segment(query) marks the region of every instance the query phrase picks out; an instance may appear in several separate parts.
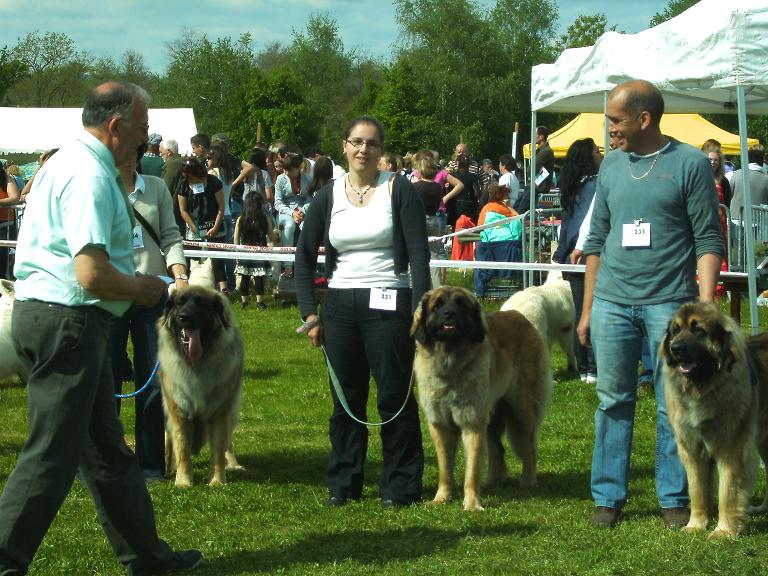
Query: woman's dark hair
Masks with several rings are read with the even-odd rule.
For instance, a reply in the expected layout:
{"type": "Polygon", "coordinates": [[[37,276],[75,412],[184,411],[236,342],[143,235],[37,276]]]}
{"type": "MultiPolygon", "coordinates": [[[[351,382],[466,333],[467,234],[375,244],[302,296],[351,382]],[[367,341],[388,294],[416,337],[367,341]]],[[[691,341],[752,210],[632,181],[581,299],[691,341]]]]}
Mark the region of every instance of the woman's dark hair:
{"type": "Polygon", "coordinates": [[[288,153],[283,160],[282,163],[283,170],[286,171],[290,169],[301,169],[303,164],[304,159],[302,155],[298,153],[288,153]]]}
{"type": "Polygon", "coordinates": [[[457,166],[458,170],[468,170],[469,166],[469,157],[465,154],[461,154],[457,157],[456,162],[457,160],[457,166]]]}
{"type": "Polygon", "coordinates": [[[208,158],[211,160],[210,167],[213,168],[217,168],[222,180],[228,184],[232,182],[234,178],[231,164],[225,148],[219,144],[215,144],[210,147],[208,154],[208,158]]]}
{"type": "Polygon", "coordinates": [[[598,170],[593,154],[596,145],[592,138],[586,138],[574,141],[567,151],[558,181],[561,195],[561,207],[569,213],[574,205],[576,195],[584,178],[597,174],[598,170]]]}
{"type": "Polygon", "coordinates": [[[198,158],[194,156],[189,156],[182,159],[180,168],[180,172],[185,178],[188,173],[203,179],[206,176],[207,172],[205,168],[198,158]]]}
{"type": "Polygon", "coordinates": [[[248,159],[248,163],[259,168],[263,170],[267,170],[267,153],[262,149],[253,149],[248,159]]]}
{"type": "Polygon", "coordinates": [[[384,142],[384,130],[380,121],[374,117],[366,115],[352,119],[347,126],[343,134],[343,138],[344,140],[348,139],[351,132],[358,124],[367,124],[372,125],[376,128],[379,140],[379,146],[383,148],[384,142]]]}
{"type": "Polygon", "coordinates": [[[321,156],[315,161],[313,176],[308,189],[308,195],[311,197],[329,181],[333,178],[333,162],[326,156],[321,156]]]}
{"type": "Polygon", "coordinates": [[[246,196],[244,202],[243,211],[240,217],[239,236],[240,243],[244,245],[262,246],[266,244],[267,224],[266,214],[264,210],[264,201],[260,194],[251,194],[246,196]]]}

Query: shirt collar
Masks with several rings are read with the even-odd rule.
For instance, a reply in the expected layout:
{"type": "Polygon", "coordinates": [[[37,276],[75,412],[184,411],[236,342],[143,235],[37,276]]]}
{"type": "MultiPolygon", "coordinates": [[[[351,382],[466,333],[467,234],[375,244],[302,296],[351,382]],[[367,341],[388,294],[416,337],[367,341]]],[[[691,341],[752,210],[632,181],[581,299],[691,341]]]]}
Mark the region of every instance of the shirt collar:
{"type": "Polygon", "coordinates": [[[77,139],[85,146],[102,162],[112,175],[113,177],[118,178],[119,173],[115,164],[115,160],[111,151],[99,140],[87,130],[83,130],[77,139]]]}
{"type": "Polygon", "coordinates": [[[135,173],[135,181],[134,190],[129,193],[128,197],[131,203],[134,204],[138,198],[139,193],[143,195],[145,191],[146,187],[146,183],[141,174],[135,173]]]}

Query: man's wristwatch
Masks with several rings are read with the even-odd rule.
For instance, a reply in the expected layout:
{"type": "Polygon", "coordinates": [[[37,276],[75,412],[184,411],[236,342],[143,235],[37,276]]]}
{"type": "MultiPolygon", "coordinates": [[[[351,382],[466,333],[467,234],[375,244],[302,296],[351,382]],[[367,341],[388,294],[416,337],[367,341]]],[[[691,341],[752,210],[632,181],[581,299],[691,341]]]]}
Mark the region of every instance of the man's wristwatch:
{"type": "Polygon", "coordinates": [[[181,274],[182,275],[178,275],[174,276],[174,279],[177,280],[188,280],[189,279],[187,275],[181,274]]]}

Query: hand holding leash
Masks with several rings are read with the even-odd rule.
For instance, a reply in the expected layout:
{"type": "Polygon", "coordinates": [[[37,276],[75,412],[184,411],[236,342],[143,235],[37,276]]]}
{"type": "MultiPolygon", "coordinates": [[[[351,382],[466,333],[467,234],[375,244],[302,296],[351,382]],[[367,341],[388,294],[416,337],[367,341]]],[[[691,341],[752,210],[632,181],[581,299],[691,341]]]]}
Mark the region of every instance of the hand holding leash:
{"type": "Polygon", "coordinates": [[[322,325],[318,316],[316,315],[309,315],[301,326],[296,329],[296,333],[299,334],[306,333],[314,347],[319,347],[322,343],[322,325]]]}

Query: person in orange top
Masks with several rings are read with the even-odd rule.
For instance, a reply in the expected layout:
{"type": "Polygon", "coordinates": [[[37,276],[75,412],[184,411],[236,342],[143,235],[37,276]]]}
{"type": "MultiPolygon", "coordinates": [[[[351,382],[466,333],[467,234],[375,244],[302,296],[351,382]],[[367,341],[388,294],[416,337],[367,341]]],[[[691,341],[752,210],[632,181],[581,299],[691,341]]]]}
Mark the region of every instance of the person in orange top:
{"type": "MultiPolygon", "coordinates": [[[[480,231],[480,242],[477,242],[475,260],[480,261],[513,262],[522,260],[522,248],[521,244],[522,228],[522,223],[519,219],[480,231]]],[[[494,183],[491,187],[489,194],[489,200],[481,211],[478,220],[478,225],[488,224],[497,221],[501,221],[518,215],[518,213],[508,205],[509,187],[494,183]]],[[[478,297],[484,296],[489,282],[494,277],[509,279],[519,277],[519,272],[507,270],[476,269],[474,274],[475,292],[478,297]]]]}

